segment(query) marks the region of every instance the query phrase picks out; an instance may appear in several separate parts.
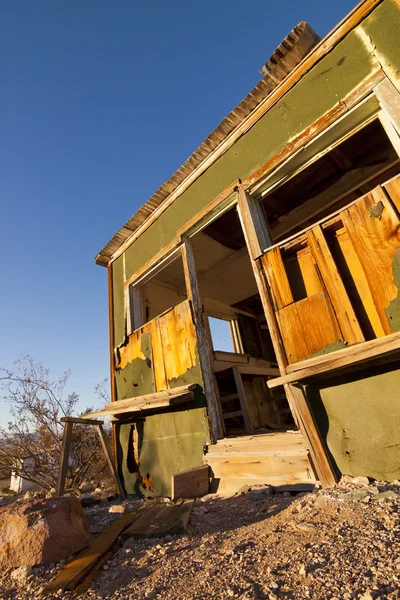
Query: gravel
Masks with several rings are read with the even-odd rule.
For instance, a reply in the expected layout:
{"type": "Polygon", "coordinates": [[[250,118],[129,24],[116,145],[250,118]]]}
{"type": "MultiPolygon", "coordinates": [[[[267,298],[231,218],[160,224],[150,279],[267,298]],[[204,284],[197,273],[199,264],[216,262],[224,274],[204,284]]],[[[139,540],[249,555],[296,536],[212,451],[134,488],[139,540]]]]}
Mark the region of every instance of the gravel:
{"type": "MultiPolygon", "coordinates": [[[[267,599],[288,599],[343,600],[400,599],[400,484],[371,483],[365,479],[356,483],[348,478],[334,488],[299,495],[262,493],[249,493],[227,499],[210,496],[195,503],[187,534],[183,536],[169,536],[159,539],[128,540],[109,561],[89,590],[79,598],[85,600],[145,600],[153,598],[203,600],[237,598],[244,600],[267,599]]],[[[8,573],[0,574],[0,600],[30,600],[42,598],[41,591],[46,582],[58,572],[62,564],[34,568],[23,586],[18,586],[8,573]]],[[[121,515],[108,513],[109,505],[86,510],[94,528],[101,529],[121,515]]],[[[49,598],[72,598],[71,592],[61,592],[49,598]]]]}

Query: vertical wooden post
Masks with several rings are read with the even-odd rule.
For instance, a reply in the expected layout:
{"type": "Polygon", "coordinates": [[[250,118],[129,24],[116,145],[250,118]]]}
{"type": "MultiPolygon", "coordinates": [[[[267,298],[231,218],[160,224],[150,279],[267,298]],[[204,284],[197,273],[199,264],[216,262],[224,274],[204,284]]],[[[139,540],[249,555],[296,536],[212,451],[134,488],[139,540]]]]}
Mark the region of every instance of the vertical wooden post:
{"type": "MultiPolygon", "coordinates": [[[[258,260],[268,246],[272,246],[272,239],[267,222],[258,201],[251,197],[243,188],[238,187],[238,210],[255,277],[261,298],[279,369],[282,376],[286,374],[287,359],[274,310],[268,284],[261,262],[258,260]]],[[[285,385],[284,389],[295,421],[300,430],[308,441],[311,457],[319,479],[324,487],[328,487],[336,483],[336,476],[328,455],[307,402],[303,391],[291,385],[285,385]]]]}
{"type": "MultiPolygon", "coordinates": [[[[109,323],[109,341],[110,363],[110,380],[111,402],[117,401],[116,393],[115,370],[114,341],[114,312],[113,291],[112,262],[108,266],[108,301],[109,323]]],[[[117,438],[117,429],[115,423],[112,423],[112,439],[113,461],[115,469],[118,471],[117,438]]]]}
{"type": "Polygon", "coordinates": [[[105,456],[113,478],[117,493],[124,496],[126,495],[119,476],[118,471],[115,466],[113,461],[109,453],[103,430],[102,424],[98,424],[97,429],[98,433],[105,456]]]}
{"type": "Polygon", "coordinates": [[[63,437],[60,460],[58,477],[57,481],[56,492],[58,497],[62,496],[64,493],[66,473],[67,473],[68,463],[71,444],[72,436],[72,431],[73,423],[68,421],[64,423],[64,430],[63,437]]]}
{"type": "Polygon", "coordinates": [[[199,291],[192,246],[187,238],[183,238],[182,250],[182,254],[187,294],[192,303],[198,344],[200,364],[204,383],[204,390],[207,400],[208,409],[212,432],[213,442],[223,437],[223,430],[220,410],[214,386],[213,375],[211,365],[211,351],[203,319],[203,311],[199,291]]]}

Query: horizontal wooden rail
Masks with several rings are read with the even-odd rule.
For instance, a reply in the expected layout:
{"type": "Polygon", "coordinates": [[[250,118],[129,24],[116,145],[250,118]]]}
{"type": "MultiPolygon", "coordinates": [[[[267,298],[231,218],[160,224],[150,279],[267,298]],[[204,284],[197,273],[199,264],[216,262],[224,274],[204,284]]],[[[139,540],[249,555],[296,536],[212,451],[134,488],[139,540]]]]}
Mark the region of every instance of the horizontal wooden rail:
{"type": "Polygon", "coordinates": [[[196,384],[191,384],[150,394],[118,401],[107,404],[103,410],[83,415],[81,419],[91,419],[99,416],[116,415],[129,413],[142,412],[146,410],[151,410],[157,408],[164,408],[171,405],[189,401],[194,398],[196,390],[201,388],[196,384]]]}
{"type": "Polygon", "coordinates": [[[271,388],[277,387],[285,384],[301,382],[310,382],[311,380],[318,379],[324,376],[335,375],[343,371],[359,370],[374,362],[384,362],[400,352],[400,331],[389,335],[359,344],[356,344],[342,350],[335,351],[325,355],[305,360],[288,366],[287,368],[288,374],[284,376],[268,380],[267,384],[271,388]]]}

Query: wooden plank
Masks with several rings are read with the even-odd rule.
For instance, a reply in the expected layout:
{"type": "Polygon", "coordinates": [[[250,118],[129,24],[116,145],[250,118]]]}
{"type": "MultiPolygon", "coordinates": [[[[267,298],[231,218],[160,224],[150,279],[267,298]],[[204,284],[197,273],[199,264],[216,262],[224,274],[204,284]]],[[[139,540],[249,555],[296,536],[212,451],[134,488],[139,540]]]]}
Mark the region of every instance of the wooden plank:
{"type": "Polygon", "coordinates": [[[70,421],[66,421],[64,425],[63,439],[62,444],[60,456],[59,470],[56,489],[58,497],[63,496],[64,492],[66,473],[67,473],[70,450],[72,437],[72,431],[73,423],[70,421]]]}
{"type": "Polygon", "coordinates": [[[193,400],[194,396],[194,392],[188,392],[184,393],[180,393],[176,395],[170,395],[158,400],[147,401],[143,401],[144,396],[140,396],[131,400],[130,404],[124,407],[119,407],[119,401],[110,407],[94,413],[90,413],[91,417],[114,415],[116,416],[128,414],[135,415],[133,414],[139,415],[147,411],[153,411],[160,408],[166,408],[170,406],[174,406],[180,404],[193,400]]]}
{"type": "Polygon", "coordinates": [[[276,376],[279,372],[279,368],[267,367],[257,366],[249,364],[247,365],[237,365],[237,372],[241,375],[252,375],[259,376],[272,377],[276,376]]]}
{"type": "MultiPolygon", "coordinates": [[[[109,332],[109,365],[111,400],[113,403],[117,398],[115,372],[115,354],[114,349],[115,345],[114,330],[114,308],[113,285],[113,280],[112,273],[113,265],[109,264],[107,269],[108,281],[108,310],[109,332]]],[[[118,469],[117,442],[117,432],[114,424],[112,424],[112,439],[113,459],[115,467],[118,469]]]]}
{"type": "Polygon", "coordinates": [[[172,475],[172,499],[175,500],[181,498],[197,498],[205,495],[209,493],[210,474],[208,465],[203,465],[172,475]]]}
{"type": "Polygon", "coordinates": [[[111,473],[115,486],[116,490],[120,495],[125,496],[125,492],[119,476],[118,470],[115,466],[110,456],[105,438],[103,428],[101,422],[97,428],[98,433],[105,457],[111,473]]]}
{"type": "Polygon", "coordinates": [[[339,273],[321,227],[317,226],[311,230],[307,234],[308,243],[311,248],[333,306],[344,340],[350,344],[356,343],[364,341],[364,337],[339,273]]]}
{"type": "Polygon", "coordinates": [[[43,593],[48,594],[61,590],[74,590],[79,583],[84,579],[93,567],[109,550],[114,544],[121,532],[137,517],[137,513],[125,513],[106,531],[98,536],[89,547],[83,550],[56,575],[45,587],[43,593]]]}
{"type": "Polygon", "coordinates": [[[320,278],[317,271],[315,262],[311,250],[307,248],[304,251],[297,253],[297,259],[301,274],[303,278],[306,293],[308,297],[321,293],[323,289],[320,278]]]}
{"type": "Polygon", "coordinates": [[[373,89],[378,99],[380,104],[389,117],[399,136],[400,134],[400,94],[391,81],[387,78],[386,78],[373,89]]]}
{"type": "Polygon", "coordinates": [[[215,361],[221,361],[236,364],[247,364],[251,355],[246,354],[230,352],[220,351],[214,351],[213,355],[215,361]]]}
{"type": "MultiPolygon", "coordinates": [[[[197,389],[198,385],[194,383],[192,384],[188,384],[176,387],[172,389],[166,389],[159,392],[155,392],[150,394],[143,395],[139,397],[135,397],[118,401],[116,405],[110,403],[105,405],[105,409],[128,408],[132,406],[132,403],[139,401],[142,403],[149,403],[174,397],[185,394],[189,392],[193,392],[197,389]]],[[[86,419],[86,414],[81,417],[86,419]]]]}
{"type": "Polygon", "coordinates": [[[385,357],[396,356],[400,349],[400,331],[396,333],[369,341],[322,356],[300,362],[290,366],[291,370],[286,376],[275,379],[272,379],[267,382],[269,388],[277,387],[279,385],[307,380],[315,377],[322,376],[340,371],[347,367],[350,370],[359,363],[363,367],[368,363],[381,360],[385,357]]]}
{"type": "Polygon", "coordinates": [[[293,298],[285,267],[282,259],[280,247],[276,247],[269,251],[261,258],[261,262],[264,268],[269,281],[276,308],[279,309],[292,303],[293,302],[293,298]]]}
{"type": "Polygon", "coordinates": [[[208,412],[211,424],[211,433],[214,441],[223,436],[223,428],[219,404],[214,386],[212,367],[212,353],[203,319],[203,310],[200,297],[196,273],[195,262],[192,247],[188,239],[184,238],[182,246],[182,255],[184,270],[187,295],[193,306],[199,357],[208,409],[208,412]]]}
{"type": "Polygon", "coordinates": [[[336,239],[342,253],[351,277],[357,290],[362,305],[375,336],[379,337],[386,334],[383,328],[372,296],[364,270],[347,230],[343,228],[336,232],[336,239]]]}
{"type": "Polygon", "coordinates": [[[393,263],[396,252],[400,246],[400,237],[398,233],[400,222],[396,212],[379,185],[370,193],[360,198],[358,202],[347,208],[341,213],[342,219],[361,263],[385,334],[390,334],[392,331],[385,310],[398,295],[399,291],[394,281],[393,270],[393,263]],[[382,209],[381,214],[373,217],[375,206],[382,209]]]}
{"type": "Polygon", "coordinates": [[[173,505],[157,504],[150,510],[136,520],[123,534],[124,539],[128,539],[131,537],[138,539],[152,537],[163,537],[167,535],[180,535],[186,533],[186,531],[194,501],[184,501],[173,505]]]}
{"type": "Polygon", "coordinates": [[[234,366],[232,369],[233,375],[234,375],[235,383],[238,393],[243,419],[244,419],[245,429],[247,433],[252,433],[252,426],[250,420],[249,412],[247,404],[246,396],[241,376],[238,371],[238,367],[234,366]]]}
{"type": "Polygon", "coordinates": [[[59,420],[63,423],[71,423],[89,425],[93,425],[98,426],[99,424],[104,425],[103,421],[96,420],[92,420],[88,418],[64,417],[63,417],[59,420]]]}
{"type": "Polygon", "coordinates": [[[384,184],[383,186],[397,210],[398,213],[400,213],[400,177],[396,176],[389,181],[384,184]]]}
{"type": "Polygon", "coordinates": [[[390,359],[397,360],[400,349],[400,342],[399,333],[395,333],[343,350],[338,350],[330,354],[313,359],[309,361],[303,361],[294,366],[302,365],[304,368],[298,368],[285,376],[268,380],[268,387],[273,388],[284,384],[314,379],[318,379],[321,376],[332,376],[342,372],[367,368],[369,365],[374,363],[381,364],[390,359]],[[312,360],[312,364],[308,365],[306,364],[312,360]]]}
{"type": "Polygon", "coordinates": [[[247,247],[251,258],[255,259],[261,256],[264,248],[271,244],[271,239],[267,222],[260,201],[254,198],[239,185],[238,192],[238,202],[241,207],[242,214],[249,224],[248,231],[247,247]]]}
{"type": "Polygon", "coordinates": [[[166,375],[164,358],[161,335],[159,324],[159,319],[155,319],[151,324],[151,340],[153,360],[153,364],[152,364],[154,375],[155,387],[157,392],[169,389],[166,375]]]}

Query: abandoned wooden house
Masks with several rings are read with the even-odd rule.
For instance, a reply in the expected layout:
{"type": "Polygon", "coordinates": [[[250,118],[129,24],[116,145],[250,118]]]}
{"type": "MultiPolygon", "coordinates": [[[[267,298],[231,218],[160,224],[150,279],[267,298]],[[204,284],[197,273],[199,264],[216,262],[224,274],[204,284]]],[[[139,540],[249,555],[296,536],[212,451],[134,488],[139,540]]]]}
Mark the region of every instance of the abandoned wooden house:
{"type": "Polygon", "coordinates": [[[364,0],[322,41],[305,22],[294,28],[262,69],[262,79],[165,184],[138,210],[96,257],[97,264],[108,267],[112,402],[96,415],[112,415],[115,459],[126,492],[171,496],[174,475],[209,464],[212,489],[229,495],[247,484],[334,484],[343,473],[389,480],[400,478],[400,296],[400,0],[364,0]],[[213,333],[215,324],[229,331],[231,346],[220,348],[213,333]]]}

